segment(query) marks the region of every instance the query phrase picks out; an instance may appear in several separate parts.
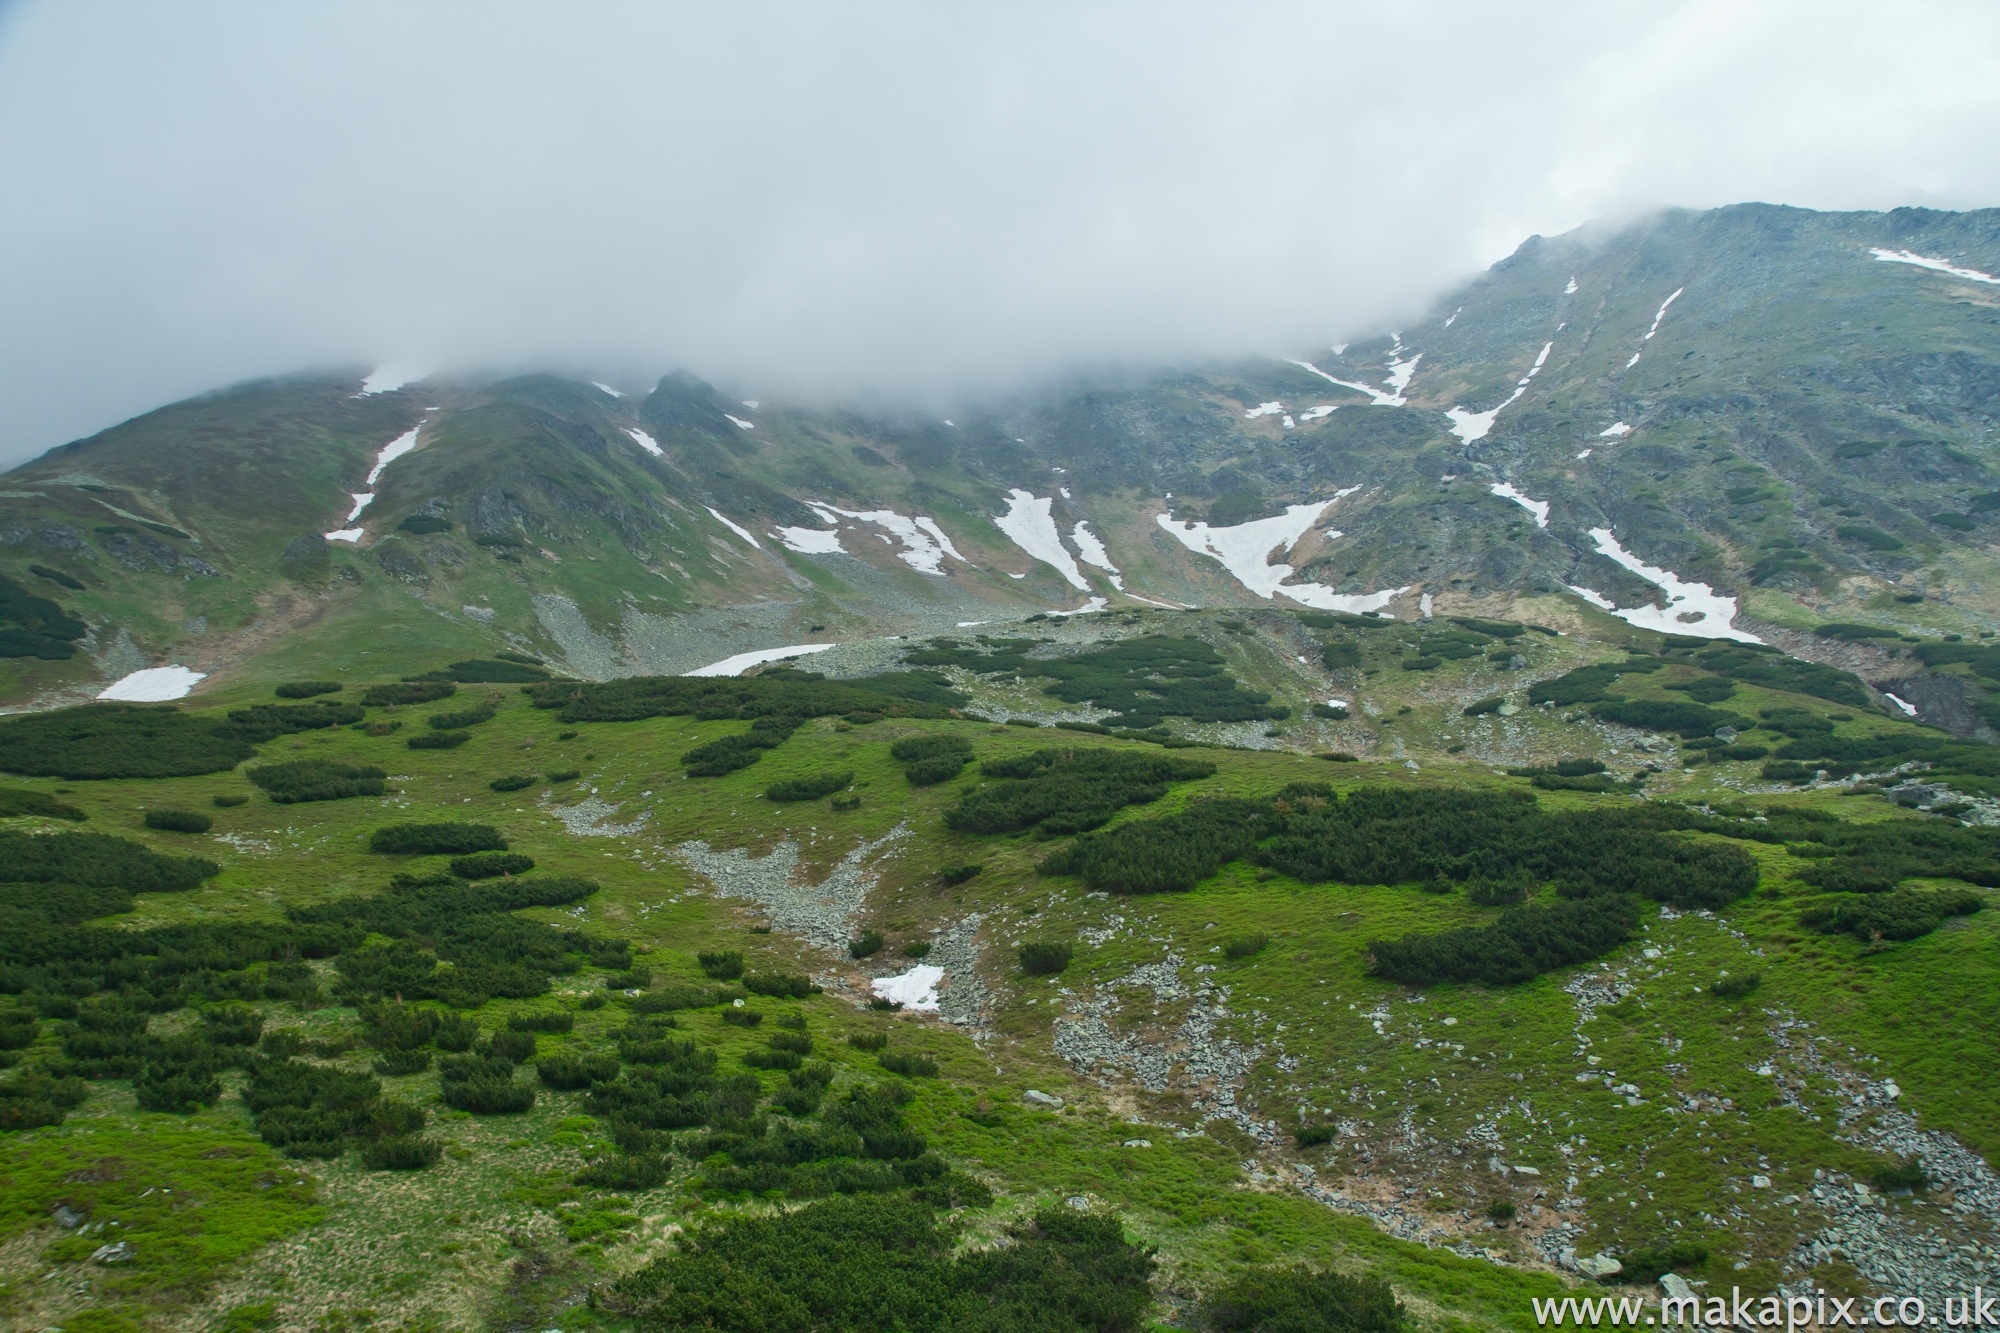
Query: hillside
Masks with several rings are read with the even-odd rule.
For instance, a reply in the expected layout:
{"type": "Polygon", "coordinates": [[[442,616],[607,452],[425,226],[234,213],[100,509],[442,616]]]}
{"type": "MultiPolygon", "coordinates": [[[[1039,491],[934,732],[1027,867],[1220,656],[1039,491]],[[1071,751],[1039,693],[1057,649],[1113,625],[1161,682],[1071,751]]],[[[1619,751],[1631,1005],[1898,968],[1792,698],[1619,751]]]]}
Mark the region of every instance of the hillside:
{"type": "Polygon", "coordinates": [[[1962,1293],[2000,1258],[2000,1123],[1978,1075],[1992,1063],[2000,846],[2000,593],[1988,570],[1999,512],[2000,214],[1825,214],[1750,205],[1530,241],[1426,317],[1390,335],[1284,358],[1081,379],[935,416],[745,399],[681,373],[647,387],[544,376],[407,382],[333,371],[239,386],[167,407],[14,469],[0,495],[1,717],[0,1172],[0,1319],[68,1330],[671,1329],[819,1301],[826,1327],[1243,1328],[1233,1311],[1328,1300],[1367,1333],[1534,1328],[1531,1298],[1648,1289],[1669,1272],[1700,1290],[1962,1293]]]}

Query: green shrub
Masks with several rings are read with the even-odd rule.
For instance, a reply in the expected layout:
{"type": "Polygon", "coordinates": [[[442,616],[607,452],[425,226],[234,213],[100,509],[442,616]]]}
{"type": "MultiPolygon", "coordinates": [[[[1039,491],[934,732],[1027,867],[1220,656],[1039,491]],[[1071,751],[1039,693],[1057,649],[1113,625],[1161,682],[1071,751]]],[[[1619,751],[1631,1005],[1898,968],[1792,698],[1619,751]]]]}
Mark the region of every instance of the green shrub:
{"type": "Polygon", "coordinates": [[[544,668],[513,660],[473,659],[453,663],[438,674],[460,683],[495,683],[518,684],[549,681],[551,673],[544,668]]]}
{"type": "Polygon", "coordinates": [[[557,1090],[583,1090],[599,1083],[607,1083],[618,1077],[620,1066],[618,1059],[608,1054],[540,1056],[536,1062],[537,1076],[544,1085],[557,1090]]]}
{"type": "Polygon", "coordinates": [[[742,979],[744,988],[754,994],[784,998],[805,998],[818,990],[807,977],[793,974],[768,974],[748,973],[742,979]]]}
{"type": "Polygon", "coordinates": [[[1029,975],[1057,975],[1066,970],[1073,958],[1073,947],[1069,942],[1055,941],[1029,941],[1017,945],[1017,958],[1022,971],[1029,975]]]}
{"type": "Polygon", "coordinates": [[[847,1039],[850,1045],[859,1050],[878,1052],[886,1048],[890,1039],[886,1033],[878,1032],[850,1034],[847,1039]]]}
{"type": "Polygon", "coordinates": [[[1716,981],[1708,988],[1709,994],[1715,997],[1727,1000],[1738,1000],[1747,997],[1760,986],[1762,978],[1759,973],[1747,973],[1723,978],[1716,981]]]}
{"type": "MultiPolygon", "coordinates": [[[[31,657],[47,660],[68,660],[75,654],[74,643],[88,632],[85,623],[51,600],[34,595],[10,578],[0,575],[0,657],[13,658],[31,657]]],[[[66,584],[73,581],[55,571],[48,571],[54,581],[66,584]]]]}
{"type": "Polygon", "coordinates": [[[1683,1240],[1642,1246],[1620,1257],[1620,1270],[1602,1280],[1652,1284],[1669,1272],[1699,1268],[1711,1257],[1708,1248],[1698,1242],[1683,1240]]]}
{"type": "Polygon", "coordinates": [[[488,722],[497,714],[499,701],[496,696],[480,706],[470,709],[433,714],[426,719],[427,724],[433,731],[449,731],[462,730],[488,722]]]}
{"type": "Polygon", "coordinates": [[[1338,763],[1350,763],[1359,762],[1358,756],[1348,752],[1339,751],[1317,753],[1315,757],[1322,760],[1338,763]]]}
{"type": "Polygon", "coordinates": [[[365,690],[362,701],[365,706],[378,707],[422,704],[450,697],[456,693],[456,685],[446,681],[425,680],[374,685],[365,690]]]}
{"type": "Polygon", "coordinates": [[[983,870],[983,865],[975,863],[945,868],[939,872],[940,879],[947,885],[956,886],[978,876],[983,870]]]}
{"type": "Polygon", "coordinates": [[[904,766],[907,780],[915,787],[938,785],[955,778],[973,756],[971,743],[961,736],[938,733],[929,733],[905,738],[894,743],[891,748],[891,758],[904,766]]]}
{"type": "Polygon", "coordinates": [[[503,1061],[498,1061],[510,1072],[502,1073],[488,1071],[460,1079],[450,1078],[449,1071],[441,1085],[442,1099],[452,1108],[476,1115],[498,1115],[521,1114],[533,1108],[536,1098],[534,1089],[513,1079],[510,1067],[503,1061]]]}
{"type": "Polygon", "coordinates": [[[75,822],[87,821],[89,817],[86,811],[45,793],[26,789],[0,788],[0,818],[30,816],[60,819],[75,822]]]}
{"type": "Polygon", "coordinates": [[[442,1155],[442,1143],[415,1135],[403,1135],[380,1138],[364,1145],[361,1154],[363,1164],[370,1170],[412,1171],[426,1169],[436,1164],[442,1155]]]}
{"type": "Polygon", "coordinates": [[[340,683],[327,681],[299,681],[282,683],[275,688],[276,697],[291,699],[308,699],[318,696],[338,693],[344,688],[340,683]]]}
{"type": "Polygon", "coordinates": [[[1230,935],[1223,940],[1222,949],[1226,957],[1233,959],[1241,959],[1253,957],[1262,952],[1269,944],[1269,936],[1261,932],[1230,935]]]}
{"type": "Polygon", "coordinates": [[[815,800],[843,790],[853,782],[853,771],[842,772],[781,781],[766,788],[765,797],[774,802],[795,802],[815,800]]]}
{"type": "Polygon", "coordinates": [[[904,956],[913,959],[920,959],[928,956],[933,948],[930,941],[919,940],[906,943],[901,950],[904,956]]]}
{"type": "Polygon", "coordinates": [[[473,733],[465,730],[450,730],[410,736],[406,742],[408,748],[415,750],[440,750],[457,748],[471,739],[473,733]]]}
{"type": "Polygon", "coordinates": [[[995,781],[961,799],[945,813],[946,825],[959,832],[986,834],[1032,829],[1040,836],[1056,836],[1099,827],[1126,805],[1148,803],[1163,796],[1174,782],[1210,777],[1216,771],[1214,763],[1130,750],[1042,750],[1011,759],[985,761],[981,772],[995,781]]]}
{"type": "Polygon", "coordinates": [[[95,703],[73,708],[23,715],[0,722],[0,770],[34,776],[50,776],[73,780],[193,776],[228,770],[255,753],[252,743],[237,734],[220,729],[213,720],[185,713],[171,706],[95,703]]]}
{"type": "Polygon", "coordinates": [[[57,584],[71,590],[81,590],[86,586],[82,581],[63,571],[36,563],[28,565],[29,573],[57,584]]]}
{"type": "Polygon", "coordinates": [[[549,783],[558,784],[573,781],[580,776],[580,770],[574,768],[551,771],[545,775],[549,783]]]}
{"type": "Polygon", "coordinates": [[[1471,981],[1492,985],[1517,984],[1542,973],[1601,955],[1631,935],[1638,925],[1637,901],[1620,894],[1540,907],[1514,907],[1493,924],[1370,942],[1369,949],[1375,973],[1409,985],[1426,986],[1446,981],[1471,981]]]}
{"type": "MultiPolygon", "coordinates": [[[[0,829],[0,865],[6,865],[6,878],[16,884],[60,884],[141,892],[174,892],[190,890],[221,871],[217,863],[201,858],[164,856],[128,839],[93,833],[64,832],[35,835],[15,830],[0,829]]],[[[115,907],[110,911],[126,911],[129,907],[115,907]]],[[[91,917],[109,913],[93,911],[91,917]]]]}
{"type": "Polygon", "coordinates": [[[268,792],[275,803],[297,803],[382,795],[386,790],[386,771],[378,767],[321,759],[311,759],[257,766],[246,770],[245,776],[254,785],[268,792]]]}
{"type": "Polygon", "coordinates": [[[209,816],[193,811],[169,808],[147,810],[143,818],[144,825],[151,829],[193,834],[205,833],[213,827],[213,821],[209,816]]]}
{"type": "Polygon", "coordinates": [[[574,1015],[559,1011],[541,1011],[543,1012],[518,1013],[508,1016],[508,1030],[518,1032],[559,1034],[573,1032],[575,1024],[574,1015]]]}
{"type": "Polygon", "coordinates": [[[877,930],[869,929],[849,942],[850,956],[857,960],[869,957],[881,951],[885,943],[883,935],[877,930]]]}
{"type": "Polygon", "coordinates": [[[508,845],[495,828],[484,824],[440,823],[436,824],[399,824],[376,829],[370,837],[369,850],[373,853],[395,855],[462,855],[486,851],[505,851],[508,845]]]}
{"type": "Polygon", "coordinates": [[[727,1025],[742,1027],[754,1027],[760,1025],[764,1016],[761,1012],[731,1007],[722,1011],[722,1021],[727,1025]]]}
{"type": "Polygon", "coordinates": [[[219,794],[213,797],[213,804],[219,808],[233,808],[247,804],[249,799],[247,795],[231,793],[229,794],[219,794]]]}
{"type": "Polygon", "coordinates": [[[524,789],[537,784],[538,778],[533,775],[510,775],[492,780],[489,784],[490,789],[499,792],[510,792],[524,789]]]}
{"type": "Polygon", "coordinates": [[[1486,1216],[1491,1220],[1497,1223],[1504,1224],[1512,1220],[1517,1214],[1516,1205],[1507,1200],[1495,1200],[1489,1204],[1485,1212],[1486,1216]]]}
{"type": "Polygon", "coordinates": [[[877,1056],[878,1064],[890,1073],[906,1077],[938,1077],[939,1067],[934,1059],[921,1055],[885,1051],[877,1056]]]}
{"type": "Polygon", "coordinates": [[[1878,1162],[1871,1170],[1870,1177],[1877,1188],[1886,1192],[1911,1191],[1922,1191],[1928,1189],[1930,1179],[1919,1156],[1905,1159],[1878,1162]]]}
{"type": "Polygon", "coordinates": [[[800,1068],[804,1059],[795,1052],[766,1049],[747,1052],[742,1058],[743,1063],[753,1068],[772,1070],[796,1070],[800,1068]]]}
{"type": "Polygon", "coordinates": [[[1043,692],[1070,705],[1088,705],[1120,716],[1122,726],[1132,728],[1157,727],[1168,716],[1182,716],[1196,722],[1253,721],[1286,717],[1290,709],[1271,703],[1269,694],[1246,689],[1228,673],[1226,662],[1214,648],[1197,638],[1146,636],[1093,646],[1065,657],[1028,656],[1044,645],[1038,639],[998,639],[974,649],[948,639],[936,640],[931,648],[904,654],[905,663],[916,666],[958,666],[987,675],[1047,679],[1043,692]]]}
{"type": "Polygon", "coordinates": [[[515,1030],[493,1032],[481,1048],[494,1059],[503,1059],[513,1064],[518,1065],[533,1059],[536,1052],[537,1040],[534,1030],[515,1030]]]}
{"type": "Polygon", "coordinates": [[[740,951],[704,951],[697,954],[697,962],[703,972],[712,979],[726,981],[741,978],[744,973],[744,959],[740,951]]]}
{"type": "Polygon", "coordinates": [[[220,1099],[222,1091],[220,1083],[209,1070],[200,1066],[162,1065],[148,1063],[133,1080],[133,1091],[140,1110],[191,1115],[207,1108],[220,1099]]]}
{"type": "Polygon", "coordinates": [[[1474,703],[1463,708],[1462,715],[1466,717],[1475,717],[1492,714],[1497,714],[1505,701],[1502,697],[1495,696],[1474,703]]]}
{"type": "Polygon", "coordinates": [[[1333,1142],[1339,1137],[1338,1125],[1327,1123],[1303,1124],[1295,1128],[1293,1136],[1296,1144],[1301,1148],[1318,1146],[1333,1142]]]}
{"type": "Polygon", "coordinates": [[[261,704],[229,711],[226,722],[215,724],[218,734],[235,735],[252,744],[260,744],[281,736],[350,725],[362,721],[364,714],[361,706],[342,702],[320,702],[295,705],[261,704]]]}
{"type": "Polygon", "coordinates": [[[1927,891],[1900,889],[1889,892],[1875,892],[1859,898],[1811,907],[1801,914],[1801,923],[1826,933],[1848,933],[1869,941],[1904,941],[1923,937],[1954,916],[1970,915],[1984,910],[1985,900],[1979,893],[1963,890],[1927,891]]]}
{"type": "Polygon", "coordinates": [[[524,854],[511,852],[485,852],[454,858],[449,864],[450,873],[463,879],[474,880],[523,874],[535,868],[535,861],[524,854]]]}
{"type": "Polygon", "coordinates": [[[371,1067],[375,1074],[385,1076],[406,1076],[423,1072],[431,1068],[432,1056],[428,1050],[387,1050],[373,1061],[371,1067]]]}
{"type": "Polygon", "coordinates": [[[1370,1275],[1352,1277],[1336,1272],[1299,1267],[1254,1269],[1235,1276],[1201,1303],[1199,1327],[1219,1333],[1304,1333],[1321,1330],[1336,1333],[1399,1333],[1413,1324],[1386,1282],[1370,1275]]]}

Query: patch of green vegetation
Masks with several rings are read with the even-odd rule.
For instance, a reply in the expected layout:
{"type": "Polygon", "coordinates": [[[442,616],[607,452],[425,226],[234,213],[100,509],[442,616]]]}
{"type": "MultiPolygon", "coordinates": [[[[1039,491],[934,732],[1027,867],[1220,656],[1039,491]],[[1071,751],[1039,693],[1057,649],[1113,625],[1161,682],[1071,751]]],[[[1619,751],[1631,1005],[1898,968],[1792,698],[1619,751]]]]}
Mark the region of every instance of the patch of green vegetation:
{"type": "Polygon", "coordinates": [[[89,814],[80,808],[44,792],[26,789],[0,787],[0,819],[27,816],[60,819],[73,822],[88,821],[89,814]]]}
{"type": "Polygon", "coordinates": [[[239,735],[219,728],[214,720],[168,706],[100,703],[20,717],[0,723],[0,770],[27,775],[80,780],[190,776],[225,771],[255,754],[254,746],[239,735]]]}
{"type": "Polygon", "coordinates": [[[1289,707],[1271,704],[1269,694],[1246,689],[1228,673],[1224,660],[1213,648],[1199,639],[1146,636],[1107,643],[1064,657],[1032,657],[1027,654],[1041,644],[1039,640],[984,640],[984,650],[949,639],[935,640],[929,648],[904,654],[906,663],[915,666],[958,666],[978,673],[1048,679],[1043,692],[1072,705],[1088,704],[1119,715],[1129,728],[1157,727],[1168,716],[1182,716],[1196,722],[1280,720],[1290,715],[1289,707]]]}
{"type": "Polygon", "coordinates": [[[385,707],[415,705],[451,697],[456,693],[456,685],[449,681],[435,680],[421,680],[379,684],[370,687],[364,692],[362,703],[368,707],[385,707]]]}
{"type": "Polygon", "coordinates": [[[282,804],[335,800],[361,796],[380,796],[386,789],[386,770],[370,765],[357,765],[329,759],[309,759],[257,766],[247,769],[244,775],[252,784],[268,792],[274,802],[282,804]]]}
{"type": "Polygon", "coordinates": [[[344,687],[338,682],[319,680],[286,682],[275,687],[274,692],[278,698],[298,699],[307,699],[323,695],[339,693],[344,687]]]}
{"type": "Polygon", "coordinates": [[[891,746],[891,758],[904,766],[905,777],[912,786],[933,786],[954,779],[972,759],[973,747],[964,737],[948,733],[928,733],[900,739],[891,746]]]}
{"type": "MultiPolygon", "coordinates": [[[[82,619],[66,611],[53,601],[33,594],[12,579],[0,574],[0,658],[38,658],[46,660],[68,660],[74,656],[76,641],[84,637],[89,630],[82,619]]],[[[58,577],[57,582],[73,582],[58,577]]]]}
{"type": "Polygon", "coordinates": [[[378,854],[399,855],[448,855],[459,856],[479,852],[507,850],[507,841],[489,824],[437,823],[433,824],[399,824],[378,828],[369,836],[368,849],[378,854]]]}
{"type": "Polygon", "coordinates": [[[987,778],[1000,779],[960,799],[945,815],[947,826],[964,833],[991,834],[1033,829],[1037,836],[1050,837],[1097,828],[1127,805],[1148,803],[1164,796],[1172,783],[1210,777],[1217,771],[1212,762],[1134,751],[1043,749],[1016,758],[984,761],[980,769],[987,778]]]}
{"type": "Polygon", "coordinates": [[[853,770],[843,772],[820,774],[802,778],[784,780],[766,787],[765,798],[775,802],[789,802],[817,800],[843,790],[852,784],[854,777],[853,770]]]}
{"type": "Polygon", "coordinates": [[[210,816],[194,811],[169,808],[156,808],[146,812],[142,821],[147,828],[163,831],[196,834],[208,832],[213,826],[213,820],[210,816]]]}

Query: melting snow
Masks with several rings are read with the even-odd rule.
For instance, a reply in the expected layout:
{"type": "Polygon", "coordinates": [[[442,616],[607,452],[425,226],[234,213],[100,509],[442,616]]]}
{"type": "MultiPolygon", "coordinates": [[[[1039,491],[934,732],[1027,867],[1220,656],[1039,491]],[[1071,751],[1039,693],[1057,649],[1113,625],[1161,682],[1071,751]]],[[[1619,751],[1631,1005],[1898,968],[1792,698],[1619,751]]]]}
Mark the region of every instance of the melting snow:
{"type": "Polygon", "coordinates": [[[1085,563],[1106,572],[1114,588],[1123,591],[1122,574],[1111,561],[1107,549],[1102,541],[1088,529],[1085,522],[1079,521],[1075,526],[1070,538],[1085,563]]]}
{"type": "Polygon", "coordinates": [[[829,643],[800,645],[742,653],[685,673],[686,677],[724,677],[735,676],[752,667],[776,661],[786,660],[825,651],[839,645],[829,643]]]}
{"type": "Polygon", "coordinates": [[[1501,483],[1490,486],[1490,491],[1493,495],[1508,499],[1528,510],[1533,514],[1538,528],[1547,528],[1550,501],[1532,499],[1522,493],[1509,483],[1501,483]]]}
{"type": "Polygon", "coordinates": [[[373,486],[390,463],[412,451],[416,446],[420,426],[413,426],[409,431],[386,444],[378,453],[374,464],[365,479],[365,484],[373,486]]]}
{"type": "Polygon", "coordinates": [[[939,1006],[936,987],[946,974],[942,968],[932,965],[919,964],[902,974],[874,979],[870,984],[872,991],[877,997],[900,1004],[906,1009],[914,1011],[936,1011],[939,1006]]]}
{"type": "Polygon", "coordinates": [[[1455,310],[1444,322],[1443,328],[1450,328],[1455,321],[1462,312],[1462,306],[1455,310]]]}
{"type": "Polygon", "coordinates": [[[2000,278],[1974,269],[1954,266],[1943,260],[1922,256],[1906,250],[1893,251],[1874,247],[1870,252],[1878,261],[1906,264],[1941,272],[1964,279],[1989,284],[2000,285],[2000,278]]]}
{"type": "Polygon", "coordinates": [[[1338,407],[1331,405],[1317,405],[1299,412],[1299,417],[1306,421],[1314,421],[1322,419],[1334,412],[1338,407]]]}
{"type": "Polygon", "coordinates": [[[1406,405],[1404,393],[1422,357],[1421,353],[1406,360],[1396,360],[1396,353],[1402,349],[1398,336],[1387,363],[1390,373],[1387,379],[1388,391],[1378,390],[1364,383],[1342,380],[1327,373],[1309,361],[1293,360],[1289,362],[1309,371],[1338,386],[1348,388],[1367,395],[1372,405],[1398,407],[1406,405]]]}
{"type": "Polygon", "coordinates": [[[796,552],[810,554],[824,554],[845,553],[840,543],[838,529],[828,530],[818,530],[799,527],[781,527],[773,534],[784,547],[796,552]]]}
{"type": "Polygon", "coordinates": [[[734,533],[744,539],[754,548],[762,550],[760,542],[748,531],[722,514],[712,507],[706,507],[708,512],[716,519],[734,533]]]}
{"type": "Polygon", "coordinates": [[[1564,295],[1575,294],[1578,290],[1578,281],[1573,275],[1569,280],[1564,290],[1564,295]]]}
{"type": "Polygon", "coordinates": [[[1067,617],[1088,614],[1103,610],[1108,606],[1108,600],[1100,596],[1092,596],[1084,607],[1071,610],[1054,610],[1046,613],[1054,617],[1067,617]]]}
{"type": "Polygon", "coordinates": [[[807,501],[808,505],[825,521],[831,524],[844,517],[870,523],[885,529],[903,544],[898,558],[921,572],[943,577],[942,561],[946,555],[969,564],[938,525],[931,518],[923,516],[909,517],[892,510],[864,511],[847,511],[818,501],[807,501]]]}
{"type": "Polygon", "coordinates": [[[1738,610],[1735,598],[1717,595],[1708,584],[1685,582],[1669,570],[1648,565],[1624,549],[1608,528],[1593,528],[1589,532],[1600,553],[1666,592],[1666,607],[1651,605],[1620,610],[1599,594],[1573,586],[1571,590],[1597,606],[1638,627],[1665,633],[1728,639],[1756,643],[1762,641],[1748,632],[1734,628],[1732,622],[1738,610]]]}
{"type": "Polygon", "coordinates": [[[1581,460],[1589,457],[1593,452],[1592,448],[1587,447],[1576,455],[1577,459],[1581,460]]]}
{"type": "Polygon", "coordinates": [[[622,398],[623,394],[619,391],[605,383],[597,381],[591,381],[592,386],[598,389],[604,393],[615,398],[622,398]]]}
{"type": "Polygon", "coordinates": [[[1280,592],[1291,600],[1316,608],[1354,613],[1379,609],[1409,589],[1405,587],[1371,594],[1339,594],[1319,583],[1284,585],[1293,572],[1292,565],[1270,563],[1273,551],[1289,552],[1325,511],[1342,498],[1359,490],[1359,486],[1343,489],[1327,501],[1289,506],[1283,514],[1226,528],[1214,528],[1204,522],[1181,522],[1162,512],[1157,523],[1190,550],[1216,559],[1249,590],[1267,599],[1280,592]]]}
{"type": "Polygon", "coordinates": [[[643,449],[655,456],[662,456],[663,452],[656,440],[643,430],[628,427],[625,432],[643,449]]]}
{"type": "Polygon", "coordinates": [[[1621,438],[1633,429],[1630,425],[1621,420],[1615,422],[1600,433],[1599,438],[1621,438]]]}
{"type": "Polygon", "coordinates": [[[1245,412],[1245,418],[1251,418],[1280,414],[1284,411],[1282,402],[1278,401],[1262,402],[1255,408],[1245,412]]]}
{"type": "Polygon", "coordinates": [[[323,534],[326,541],[338,541],[352,543],[358,543],[364,533],[364,529],[357,527],[337,530],[323,534]]]}
{"type": "Polygon", "coordinates": [[[1894,694],[1885,692],[1885,697],[1908,717],[1916,717],[1919,710],[1913,705],[1894,694]]]}
{"type": "Polygon", "coordinates": [[[754,423],[743,419],[738,418],[728,413],[724,413],[725,417],[732,423],[741,429],[746,430],[750,430],[754,429],[754,423]]]}
{"type": "Polygon", "coordinates": [[[1456,406],[1445,413],[1452,423],[1452,431],[1465,443],[1469,444],[1484,438],[1490,431],[1499,413],[1523,395],[1526,388],[1546,362],[1553,345],[1552,340],[1544,346],[1531,367],[1517,383],[1514,392],[1497,406],[1485,412],[1475,413],[1461,406],[1456,406]]]}
{"type": "Polygon", "coordinates": [[[206,674],[175,665],[140,670],[126,675],[103,690],[97,697],[102,700],[132,702],[165,702],[185,697],[206,674]]]}
{"type": "Polygon", "coordinates": [[[1028,491],[1016,487],[1008,493],[1008,513],[992,518],[996,526],[1020,548],[1037,560],[1052,567],[1077,589],[1089,592],[1091,587],[1067,549],[1063,546],[1051,514],[1053,498],[1038,498],[1028,491]]]}
{"type": "Polygon", "coordinates": [[[1684,287],[1677,289],[1669,295],[1659,308],[1643,340],[1641,349],[1635,352],[1626,365],[1627,370],[1637,364],[1643,351],[1643,341],[1650,341],[1656,334],[1668,308],[1684,292],[1684,287]]]}
{"type": "Polygon", "coordinates": [[[1425,592],[1420,596],[1420,619],[1428,620],[1432,618],[1433,604],[1433,597],[1431,593],[1425,592]]]}
{"type": "Polygon", "coordinates": [[[350,493],[354,504],[345,522],[352,523],[375,498],[374,492],[364,492],[362,493],[350,493]]]}
{"type": "Polygon", "coordinates": [[[1568,585],[1571,591],[1575,593],[1593,606],[1605,611],[1616,612],[1615,604],[1594,590],[1577,585],[1568,585]]]}
{"type": "Polygon", "coordinates": [[[750,399],[741,400],[743,405],[753,411],[760,408],[760,400],[750,399]]]}
{"type": "Polygon", "coordinates": [[[395,391],[407,384],[425,377],[428,372],[405,366],[392,366],[380,366],[363,379],[361,390],[350,397],[359,397],[395,391]]]}

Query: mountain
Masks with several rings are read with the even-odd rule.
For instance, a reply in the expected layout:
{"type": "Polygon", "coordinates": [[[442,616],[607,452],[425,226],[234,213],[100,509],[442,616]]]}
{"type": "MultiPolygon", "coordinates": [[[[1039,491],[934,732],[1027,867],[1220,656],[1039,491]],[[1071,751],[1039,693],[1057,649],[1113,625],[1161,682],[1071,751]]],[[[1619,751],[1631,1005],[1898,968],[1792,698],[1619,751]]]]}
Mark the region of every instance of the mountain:
{"type": "Polygon", "coordinates": [[[2000,1116],[1985,1081],[2000,1015],[2000,786],[1993,406],[2000,214],[1819,214],[1749,205],[1530,242],[1421,320],[1372,340],[1255,361],[1078,378],[939,416],[746,399],[683,374],[638,384],[318,373],[238,386],[165,408],[15,469],[0,496],[0,773],[0,1310],[19,1327],[127,1330],[790,1327],[1534,1329],[1555,1301],[1694,1290],[1962,1299],[2000,1258],[2000,1116]]]}
{"type": "MultiPolygon", "coordinates": [[[[2000,213],[1825,213],[1749,204],[1531,240],[1421,320],[1393,334],[1279,359],[1079,379],[937,417],[736,399],[684,374],[642,392],[549,376],[393,385],[355,375],[312,374],[239,386],[166,407],[14,469],[0,498],[0,570],[88,625],[71,658],[15,657],[5,667],[10,698],[69,697],[140,666],[171,659],[225,680],[280,643],[295,654],[302,626],[403,663],[418,642],[530,651],[588,677],[689,669],[733,653],[1105,606],[1306,606],[1413,617],[1423,605],[1500,614],[1521,597],[1554,597],[1584,623],[1604,609],[1656,630],[1752,636],[1896,680],[1913,673],[1858,639],[1819,640],[1804,631],[1849,620],[1915,637],[1989,632],[2000,611],[1990,573],[2000,494],[1993,430],[2000,371],[2000,213]]],[[[1970,734],[1985,695],[1945,674],[1918,686],[1941,722],[1970,734]]]]}

